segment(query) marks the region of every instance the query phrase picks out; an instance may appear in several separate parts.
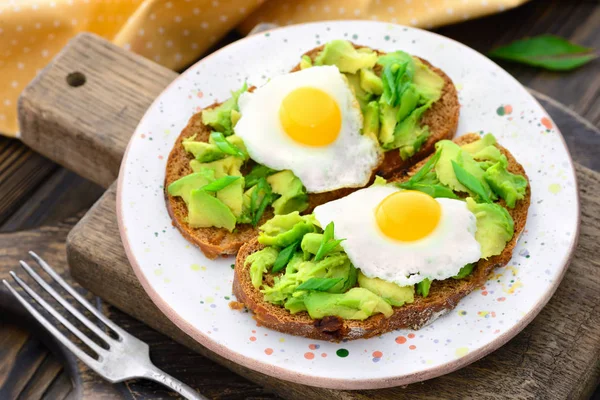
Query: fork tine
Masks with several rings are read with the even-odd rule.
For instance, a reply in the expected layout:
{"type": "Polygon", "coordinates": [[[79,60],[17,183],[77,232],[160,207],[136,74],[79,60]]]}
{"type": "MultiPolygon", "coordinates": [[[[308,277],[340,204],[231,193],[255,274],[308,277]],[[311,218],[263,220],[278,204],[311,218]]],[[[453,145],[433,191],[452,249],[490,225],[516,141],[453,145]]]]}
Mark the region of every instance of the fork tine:
{"type": "Polygon", "coordinates": [[[38,303],[48,312],[54,317],[83,342],[100,356],[105,355],[108,350],[102,348],[82,332],[59,313],[43,299],[12,271],[9,271],[10,274],[17,283],[38,303]]]}
{"type": "Polygon", "coordinates": [[[3,283],[9,290],[40,324],[46,328],[50,333],[81,360],[86,364],[92,368],[96,368],[99,366],[99,362],[84,352],[65,336],[43,316],[24,298],[4,279],[3,283]]]}
{"type": "Polygon", "coordinates": [[[96,325],[72,306],[58,293],[35,272],[25,261],[21,260],[20,264],[23,269],[44,289],[59,303],[81,322],[110,346],[110,343],[113,339],[103,331],[96,325]]]}
{"type": "Polygon", "coordinates": [[[103,315],[84,298],[78,293],[55,272],[50,265],[46,262],[33,251],[29,251],[30,256],[33,257],[43,270],[57,282],[65,290],[71,295],[82,305],[103,323],[117,333],[122,338],[131,336],[117,325],[103,315]]]}

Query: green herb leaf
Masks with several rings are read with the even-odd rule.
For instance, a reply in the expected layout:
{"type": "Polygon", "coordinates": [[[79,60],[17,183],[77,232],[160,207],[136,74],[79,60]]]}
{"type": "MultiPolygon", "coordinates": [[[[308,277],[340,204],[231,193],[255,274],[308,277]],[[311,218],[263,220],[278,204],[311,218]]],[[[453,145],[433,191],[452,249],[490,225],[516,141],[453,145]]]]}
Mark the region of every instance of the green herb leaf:
{"type": "Polygon", "coordinates": [[[437,151],[423,166],[419,171],[410,178],[408,182],[416,183],[422,180],[434,167],[441,156],[441,151],[437,151]]]}
{"type": "Polygon", "coordinates": [[[317,278],[313,277],[304,282],[295,289],[295,291],[302,290],[327,291],[332,288],[338,283],[344,279],[342,278],[317,278]]]}
{"type": "Polygon", "coordinates": [[[293,243],[279,252],[279,253],[272,268],[272,272],[277,272],[283,269],[289,262],[293,256],[297,248],[301,241],[296,241],[298,242],[293,243]]]}
{"type": "Polygon", "coordinates": [[[488,55],[493,58],[502,59],[556,71],[566,71],[574,69],[583,65],[597,57],[593,49],[573,44],[563,38],[551,35],[543,35],[515,41],[508,45],[500,47],[490,52],[488,55]]]}
{"type": "Polygon", "coordinates": [[[416,284],[416,292],[424,298],[428,296],[431,284],[431,280],[427,278],[424,279],[424,280],[416,284]]]}
{"type": "Polygon", "coordinates": [[[247,158],[244,152],[236,146],[226,140],[224,135],[220,132],[212,132],[210,136],[212,140],[213,140],[215,144],[223,153],[241,158],[247,158]]]}
{"type": "Polygon", "coordinates": [[[330,222],[326,227],[323,234],[323,238],[319,248],[315,256],[314,261],[319,261],[322,259],[336,247],[345,239],[334,240],[334,223],[330,222]]]}
{"type": "Polygon", "coordinates": [[[487,194],[480,181],[474,176],[468,172],[461,166],[453,160],[451,160],[454,172],[458,181],[470,191],[476,194],[483,202],[487,203],[491,203],[491,200],[487,194]]]}
{"type": "Polygon", "coordinates": [[[221,190],[240,178],[239,176],[224,176],[200,188],[202,190],[204,190],[210,192],[216,192],[221,190]]]}
{"type": "Polygon", "coordinates": [[[436,184],[430,185],[417,183],[408,187],[409,188],[400,186],[405,189],[411,190],[415,190],[423,192],[434,198],[442,198],[459,199],[459,197],[449,188],[440,184],[436,184]]]}
{"type": "Polygon", "coordinates": [[[470,275],[473,270],[475,265],[474,263],[469,263],[471,264],[467,264],[459,270],[458,274],[452,277],[454,279],[462,279],[470,275]]]}
{"type": "Polygon", "coordinates": [[[272,190],[270,185],[263,176],[258,181],[255,189],[252,193],[251,198],[250,211],[252,218],[251,222],[253,226],[256,226],[260,220],[267,206],[273,202],[272,190]],[[259,195],[263,196],[259,203],[258,201],[259,195]]]}
{"type": "Polygon", "coordinates": [[[249,174],[245,178],[245,189],[249,188],[257,184],[260,178],[265,178],[277,172],[279,172],[264,165],[256,164],[252,169],[249,174]]]}

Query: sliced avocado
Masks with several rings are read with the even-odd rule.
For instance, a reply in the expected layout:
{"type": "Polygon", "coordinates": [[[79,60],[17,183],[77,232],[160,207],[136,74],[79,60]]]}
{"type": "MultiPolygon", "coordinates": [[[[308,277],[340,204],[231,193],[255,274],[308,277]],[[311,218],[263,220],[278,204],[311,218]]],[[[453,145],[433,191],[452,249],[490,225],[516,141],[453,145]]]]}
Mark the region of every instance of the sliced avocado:
{"type": "Polygon", "coordinates": [[[425,102],[432,103],[436,101],[440,98],[445,83],[442,77],[437,74],[417,58],[413,57],[415,63],[415,67],[413,79],[413,86],[420,96],[425,99],[425,102]]]}
{"type": "Polygon", "coordinates": [[[301,58],[300,65],[300,69],[303,70],[312,67],[312,59],[307,55],[303,55],[301,58]]]}
{"type": "Polygon", "coordinates": [[[473,155],[473,159],[477,160],[478,164],[484,171],[493,165],[499,162],[504,164],[508,164],[508,161],[506,157],[497,147],[491,145],[484,148],[473,155]]]}
{"type": "Polygon", "coordinates": [[[265,247],[265,248],[248,256],[245,261],[245,265],[250,264],[250,274],[252,283],[255,288],[259,289],[262,284],[263,274],[267,272],[273,265],[279,253],[274,247],[265,247]]]}
{"type": "Polygon", "coordinates": [[[398,112],[399,107],[394,107],[384,102],[380,102],[380,122],[379,141],[384,149],[391,149],[394,141],[394,133],[397,123],[396,117],[398,112]]]}
{"type": "Polygon", "coordinates": [[[394,139],[391,148],[399,149],[401,158],[406,160],[420,150],[422,145],[430,135],[429,126],[419,126],[419,120],[422,114],[426,110],[425,106],[414,109],[409,116],[396,125],[394,132],[394,139]]]}
{"type": "Polygon", "coordinates": [[[487,169],[484,174],[485,181],[488,183],[494,192],[505,200],[506,204],[509,208],[514,208],[517,200],[522,200],[526,194],[527,182],[526,178],[520,175],[514,174],[507,171],[507,164],[506,159],[502,160],[487,169]]]}
{"type": "Polygon", "coordinates": [[[212,128],[216,131],[221,132],[226,136],[233,134],[233,129],[231,113],[232,110],[239,111],[238,104],[238,99],[241,94],[247,90],[247,86],[245,83],[242,88],[232,93],[232,97],[217,107],[209,108],[202,111],[202,122],[212,128]]]}
{"type": "Polygon", "coordinates": [[[302,311],[307,311],[306,307],[304,303],[304,296],[300,296],[298,297],[291,297],[285,302],[284,306],[291,314],[295,314],[302,311]]]}
{"type": "Polygon", "coordinates": [[[358,52],[351,43],[345,40],[333,40],[325,44],[324,48],[315,59],[314,65],[336,65],[340,71],[354,74],[359,70],[363,68],[372,68],[377,61],[377,53],[369,49],[358,52]]]}
{"type": "Polygon", "coordinates": [[[441,151],[441,155],[435,167],[436,174],[441,183],[448,186],[453,190],[459,192],[469,192],[467,188],[460,183],[456,177],[451,161],[454,161],[463,167],[469,173],[479,180],[487,195],[492,199],[497,198],[484,178],[484,171],[468,152],[464,151],[455,143],[449,140],[443,140],[436,143],[436,151],[441,151]]]}
{"type": "Polygon", "coordinates": [[[414,286],[410,286],[402,287],[392,282],[390,282],[377,278],[369,278],[359,271],[358,274],[358,282],[359,286],[368,290],[376,294],[393,306],[401,306],[407,303],[412,303],[414,300],[414,286]]]}
{"type": "Polygon", "coordinates": [[[491,133],[486,134],[480,139],[473,142],[462,145],[461,148],[472,155],[474,155],[488,146],[492,146],[496,144],[496,139],[491,133]]]}
{"type": "Polygon", "coordinates": [[[383,92],[383,84],[381,78],[376,75],[371,69],[363,68],[359,71],[360,85],[363,90],[369,93],[376,95],[381,95],[383,92]]]}
{"type": "Polygon", "coordinates": [[[214,174],[206,171],[196,172],[185,176],[173,182],[168,186],[167,190],[170,195],[182,197],[186,204],[190,204],[191,191],[202,187],[214,180],[214,174]]]}
{"type": "MultiPolygon", "coordinates": [[[[396,116],[396,120],[400,122],[404,121],[414,111],[418,104],[420,97],[416,91],[411,85],[403,93],[400,102],[399,108],[396,116]]],[[[425,110],[424,108],[423,110],[419,111],[416,119],[415,120],[415,126],[418,119],[425,110]]]]}
{"type": "Polygon", "coordinates": [[[285,170],[276,173],[266,178],[267,181],[271,186],[273,192],[281,196],[271,204],[276,215],[283,214],[287,214],[296,211],[303,212],[308,206],[308,197],[305,189],[301,181],[289,170],[285,170]]]}
{"type": "Polygon", "coordinates": [[[232,110],[231,111],[231,117],[230,115],[231,120],[231,124],[232,128],[234,128],[241,117],[241,116],[240,112],[234,109],[232,110]]]}
{"type": "Polygon", "coordinates": [[[349,85],[353,92],[357,100],[362,111],[364,112],[370,100],[372,99],[373,95],[362,88],[360,83],[360,79],[358,74],[344,74],[347,80],[349,85]]]}
{"type": "Polygon", "coordinates": [[[379,115],[379,103],[376,101],[371,101],[366,105],[364,112],[363,131],[363,135],[367,136],[371,136],[375,139],[379,137],[379,130],[380,126],[379,115]]]}
{"type": "Polygon", "coordinates": [[[314,232],[316,229],[310,219],[300,216],[298,211],[283,215],[276,215],[260,227],[260,232],[258,240],[261,244],[283,248],[301,240],[306,233],[314,232]]]}
{"type": "MultiPolygon", "coordinates": [[[[302,240],[301,244],[301,248],[304,253],[305,260],[309,255],[316,255],[324,237],[322,233],[313,233],[315,232],[305,234],[302,240]]],[[[330,253],[342,252],[343,248],[338,244],[335,248],[332,249],[330,253]]]]}
{"type": "Polygon", "coordinates": [[[357,281],[357,271],[345,253],[329,254],[326,258],[316,263],[315,267],[310,271],[305,274],[302,270],[298,270],[298,277],[303,282],[313,277],[336,278],[341,278],[341,281],[327,291],[330,293],[342,293],[355,286],[357,281]]]}
{"type": "Polygon", "coordinates": [[[191,191],[188,207],[188,224],[194,228],[200,228],[211,227],[224,228],[231,232],[235,228],[236,218],[228,206],[220,200],[203,190],[196,189],[191,191]]]}
{"type": "Polygon", "coordinates": [[[477,222],[477,230],[475,234],[475,238],[481,247],[481,257],[486,259],[491,256],[500,254],[504,249],[507,242],[513,237],[514,231],[514,223],[512,218],[506,209],[495,203],[477,203],[470,197],[466,199],[468,209],[475,215],[477,222]]]}
{"type": "Polygon", "coordinates": [[[376,175],[375,179],[372,185],[370,186],[383,186],[387,184],[387,180],[384,178],[378,175],[376,175]]]}
{"type": "Polygon", "coordinates": [[[344,319],[357,320],[363,320],[377,313],[383,313],[387,318],[393,314],[393,309],[385,300],[368,290],[363,288],[355,287],[342,294],[337,294],[318,292],[311,292],[306,295],[304,302],[306,308],[311,318],[316,319],[320,319],[326,316],[337,316],[344,319]]]}
{"type": "MultiPolygon", "coordinates": [[[[201,142],[188,140],[184,140],[182,144],[186,152],[192,153],[197,161],[201,163],[206,163],[222,159],[228,156],[228,154],[224,153],[217,145],[212,142],[212,139],[209,139],[209,142],[201,142]]],[[[232,135],[226,138],[227,141],[238,148],[243,151],[247,158],[247,152],[243,141],[238,135],[232,135]]]]}
{"type": "Polygon", "coordinates": [[[420,295],[425,298],[428,296],[430,290],[431,284],[432,283],[430,279],[426,278],[420,282],[419,281],[416,285],[416,293],[420,295]]]}
{"type": "MultiPolygon", "coordinates": [[[[213,170],[216,179],[226,176],[242,176],[240,170],[243,160],[229,155],[228,157],[208,163],[201,163],[197,160],[190,161],[190,166],[194,172],[205,168],[213,170]]],[[[240,217],[243,209],[243,200],[244,178],[237,180],[223,189],[216,193],[217,198],[227,205],[232,211],[236,217],[240,217]]]]}

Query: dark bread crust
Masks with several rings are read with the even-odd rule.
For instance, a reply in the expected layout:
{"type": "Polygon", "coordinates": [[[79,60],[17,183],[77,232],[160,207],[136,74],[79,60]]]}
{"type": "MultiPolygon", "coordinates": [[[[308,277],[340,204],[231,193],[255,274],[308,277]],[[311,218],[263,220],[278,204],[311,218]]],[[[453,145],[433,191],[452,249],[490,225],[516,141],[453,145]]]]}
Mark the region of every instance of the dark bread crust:
{"type": "MultiPolygon", "coordinates": [[[[201,111],[192,116],[178,138],[168,158],[165,178],[164,193],[168,211],[173,223],[186,239],[200,248],[207,258],[213,259],[221,255],[236,254],[240,247],[258,235],[257,229],[248,224],[238,224],[232,233],[223,228],[192,228],[186,222],[188,212],[185,203],[182,198],[170,196],[167,191],[168,185],[180,178],[192,172],[188,162],[194,157],[184,151],[182,144],[183,139],[196,134],[196,140],[207,141],[211,132],[210,128],[203,124],[201,118],[201,111]]],[[[423,114],[422,123],[430,126],[431,135],[418,152],[412,157],[406,160],[401,159],[397,150],[392,150],[385,153],[384,159],[377,172],[387,178],[398,172],[408,168],[434,151],[434,146],[437,141],[452,138],[457,128],[460,107],[456,90],[450,78],[440,69],[421,59],[427,65],[445,81],[441,99],[434,103],[430,109],[423,114]]],[[[322,193],[312,193],[308,195],[309,206],[306,212],[311,212],[313,208],[322,204],[345,196],[360,188],[344,188],[333,191],[322,193]]],[[[272,209],[268,209],[264,214],[259,225],[273,217],[272,209]]],[[[320,46],[306,53],[313,59],[324,46],[320,46]]],[[[299,71],[299,64],[291,70],[299,71]]],[[[216,107],[220,103],[216,103],[206,108],[216,107]]],[[[363,46],[354,45],[358,48],[363,46]]]]}
{"type": "MultiPolygon", "coordinates": [[[[284,308],[263,301],[263,295],[251,283],[249,269],[244,264],[248,256],[264,247],[255,238],[240,249],[236,261],[233,285],[233,293],[241,303],[253,311],[255,320],[261,325],[282,332],[317,339],[335,341],[346,339],[368,338],[401,328],[419,329],[455,307],[462,298],[485,283],[495,269],[506,265],[511,259],[513,250],[525,225],[530,201],[530,189],[528,185],[524,199],[517,202],[515,208],[508,210],[514,221],[514,235],[501,254],[478,262],[473,272],[469,277],[459,280],[450,279],[442,281],[433,281],[428,298],[416,295],[414,303],[394,308],[394,314],[389,318],[385,318],[381,313],[362,321],[343,320],[335,317],[319,320],[312,320],[305,311],[292,315],[284,308]]],[[[507,158],[509,171],[527,177],[523,168],[505,148],[497,146],[507,158]]],[[[389,180],[396,181],[405,181],[427,161],[424,160],[407,171],[396,174],[389,180]]],[[[459,144],[469,143],[481,138],[476,134],[468,134],[455,140],[459,144]]],[[[500,201],[500,205],[505,206],[504,202],[500,201]]]]}

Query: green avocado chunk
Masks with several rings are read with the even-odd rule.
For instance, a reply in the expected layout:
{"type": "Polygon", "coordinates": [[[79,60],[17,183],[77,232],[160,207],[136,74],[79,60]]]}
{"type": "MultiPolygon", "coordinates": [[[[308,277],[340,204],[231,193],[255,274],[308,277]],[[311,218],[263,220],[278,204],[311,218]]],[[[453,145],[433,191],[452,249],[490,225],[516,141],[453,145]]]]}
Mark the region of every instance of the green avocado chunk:
{"type": "Polygon", "coordinates": [[[244,83],[243,87],[237,91],[232,92],[232,97],[216,107],[206,109],[202,111],[202,122],[212,128],[216,131],[221,132],[226,136],[233,134],[233,128],[231,112],[234,110],[239,112],[238,99],[241,94],[247,90],[247,85],[244,83]]]}
{"type": "Polygon", "coordinates": [[[265,286],[262,291],[265,301],[275,304],[283,304],[292,296],[297,297],[312,291],[300,290],[296,290],[301,284],[313,278],[321,278],[340,279],[335,285],[327,289],[327,293],[341,293],[346,291],[356,284],[357,276],[357,270],[352,265],[346,254],[336,254],[328,257],[318,262],[310,261],[303,261],[302,253],[297,252],[291,259],[286,268],[284,275],[275,277],[273,286],[269,287],[265,286]]]}
{"type": "MultiPolygon", "coordinates": [[[[190,161],[190,166],[194,172],[206,169],[214,170],[215,180],[225,176],[242,176],[240,170],[243,160],[234,156],[229,156],[225,158],[208,163],[201,163],[197,160],[190,161]]],[[[233,213],[236,217],[240,217],[243,209],[243,200],[244,178],[242,177],[216,193],[217,198],[230,208],[233,213]]]]}
{"type": "Polygon", "coordinates": [[[260,233],[258,239],[259,243],[270,246],[274,246],[282,248],[286,247],[296,242],[299,242],[306,233],[315,232],[316,228],[313,219],[308,216],[300,216],[298,211],[283,215],[276,215],[260,227],[260,233]]]}
{"type": "Polygon", "coordinates": [[[472,155],[474,155],[488,146],[492,146],[496,144],[496,139],[491,133],[486,134],[480,139],[473,142],[462,145],[461,148],[472,155]]]}
{"type": "MultiPolygon", "coordinates": [[[[203,163],[210,162],[222,159],[228,156],[228,154],[224,153],[217,145],[213,143],[210,138],[208,142],[202,142],[184,139],[182,144],[186,152],[192,153],[197,161],[203,163]]],[[[232,135],[226,138],[226,141],[243,151],[247,158],[247,152],[243,141],[238,135],[232,135]]]]}
{"type": "Polygon", "coordinates": [[[304,302],[306,308],[311,318],[316,319],[320,319],[326,316],[337,316],[344,319],[355,320],[363,320],[377,313],[383,313],[386,317],[390,317],[393,313],[392,307],[383,299],[367,289],[356,287],[342,294],[337,294],[318,292],[311,292],[306,295],[304,302]]]}
{"type": "Polygon", "coordinates": [[[401,158],[405,160],[412,156],[421,148],[422,144],[426,141],[430,134],[429,127],[427,126],[420,126],[419,121],[421,116],[426,110],[428,106],[422,106],[412,111],[412,112],[409,116],[396,125],[394,132],[394,140],[391,147],[399,149],[401,158]]]}
{"type": "Polygon", "coordinates": [[[271,186],[273,192],[281,196],[271,204],[276,215],[290,213],[294,211],[303,212],[308,206],[308,197],[305,189],[301,181],[289,170],[284,170],[271,175],[265,179],[271,186]]]}
{"type": "Polygon", "coordinates": [[[379,103],[376,101],[370,101],[367,105],[364,111],[363,135],[370,136],[376,139],[379,135],[380,124],[379,117],[379,103]]]}
{"type": "Polygon", "coordinates": [[[445,84],[444,79],[428,67],[417,58],[413,57],[415,64],[415,68],[413,82],[414,87],[423,100],[420,102],[423,104],[432,103],[438,100],[441,96],[442,90],[445,84]]]}
{"type": "Polygon", "coordinates": [[[372,68],[377,61],[377,53],[371,50],[367,51],[357,51],[351,43],[345,40],[333,40],[325,44],[324,48],[314,60],[314,65],[336,65],[341,72],[354,74],[362,68],[372,68]]]}
{"type": "MultiPolygon", "coordinates": [[[[304,254],[304,258],[308,259],[312,256],[316,255],[319,249],[324,237],[323,233],[306,233],[301,242],[301,248],[304,254]]],[[[330,254],[344,251],[343,248],[339,244],[328,253],[330,254]]]]}
{"type": "Polygon", "coordinates": [[[504,249],[507,242],[512,239],[514,232],[514,223],[512,218],[506,209],[495,203],[477,203],[470,197],[466,199],[468,209],[475,215],[477,230],[475,234],[475,238],[481,247],[481,257],[487,259],[488,257],[500,254],[504,249]]]}
{"type": "Polygon", "coordinates": [[[304,301],[305,296],[300,296],[298,297],[291,297],[285,302],[284,306],[291,314],[295,314],[302,311],[307,311],[304,301]]]}
{"type": "Polygon", "coordinates": [[[279,253],[274,247],[265,247],[265,248],[248,256],[245,261],[245,265],[250,264],[250,274],[252,283],[255,288],[259,289],[262,284],[263,274],[267,272],[273,265],[279,253]]]}
{"type": "MultiPolygon", "coordinates": [[[[449,140],[443,140],[436,143],[436,150],[442,153],[435,167],[435,171],[440,182],[455,191],[469,193],[468,189],[459,182],[456,176],[451,162],[454,161],[465,169],[469,173],[475,177],[481,184],[485,192],[491,200],[497,198],[484,178],[484,171],[473,158],[469,153],[463,150],[455,143],[449,140]]],[[[473,197],[474,194],[470,193],[473,197]]]]}
{"type": "Polygon", "coordinates": [[[491,166],[485,171],[484,176],[485,179],[495,193],[505,200],[506,204],[509,208],[514,208],[517,200],[522,200],[525,196],[527,185],[527,179],[523,176],[511,173],[507,171],[507,164],[506,159],[504,159],[491,166]]]}
{"type": "Polygon", "coordinates": [[[394,141],[394,133],[397,123],[396,116],[397,116],[399,107],[395,107],[388,104],[380,101],[379,107],[380,111],[380,123],[379,140],[381,144],[384,149],[391,149],[394,141]]]}
{"type": "Polygon", "coordinates": [[[301,58],[300,65],[300,69],[303,70],[312,67],[312,59],[307,55],[303,55],[301,58]]]}
{"type": "Polygon", "coordinates": [[[188,224],[194,228],[202,228],[211,227],[224,228],[231,232],[235,228],[236,218],[228,206],[222,201],[203,190],[196,189],[191,191],[188,208],[188,224]]]}
{"type": "Polygon", "coordinates": [[[200,172],[196,172],[185,176],[173,182],[168,186],[167,190],[170,195],[182,197],[186,204],[189,205],[192,190],[201,188],[211,182],[215,179],[213,170],[205,170],[200,172]]]}
{"type": "Polygon", "coordinates": [[[377,95],[381,95],[383,92],[383,84],[381,78],[376,75],[371,69],[363,68],[359,71],[360,84],[361,88],[365,91],[372,94],[377,95]]]}
{"type": "Polygon", "coordinates": [[[358,74],[350,74],[346,73],[344,75],[346,78],[350,87],[354,94],[358,102],[362,112],[364,113],[366,109],[367,105],[373,97],[373,95],[363,89],[360,82],[360,78],[358,74]]]}
{"type": "Polygon", "coordinates": [[[412,303],[414,300],[414,286],[410,286],[402,287],[392,282],[390,282],[377,278],[369,278],[359,271],[358,274],[358,282],[359,286],[368,290],[383,298],[386,301],[393,306],[401,306],[407,303],[412,303]]]}

